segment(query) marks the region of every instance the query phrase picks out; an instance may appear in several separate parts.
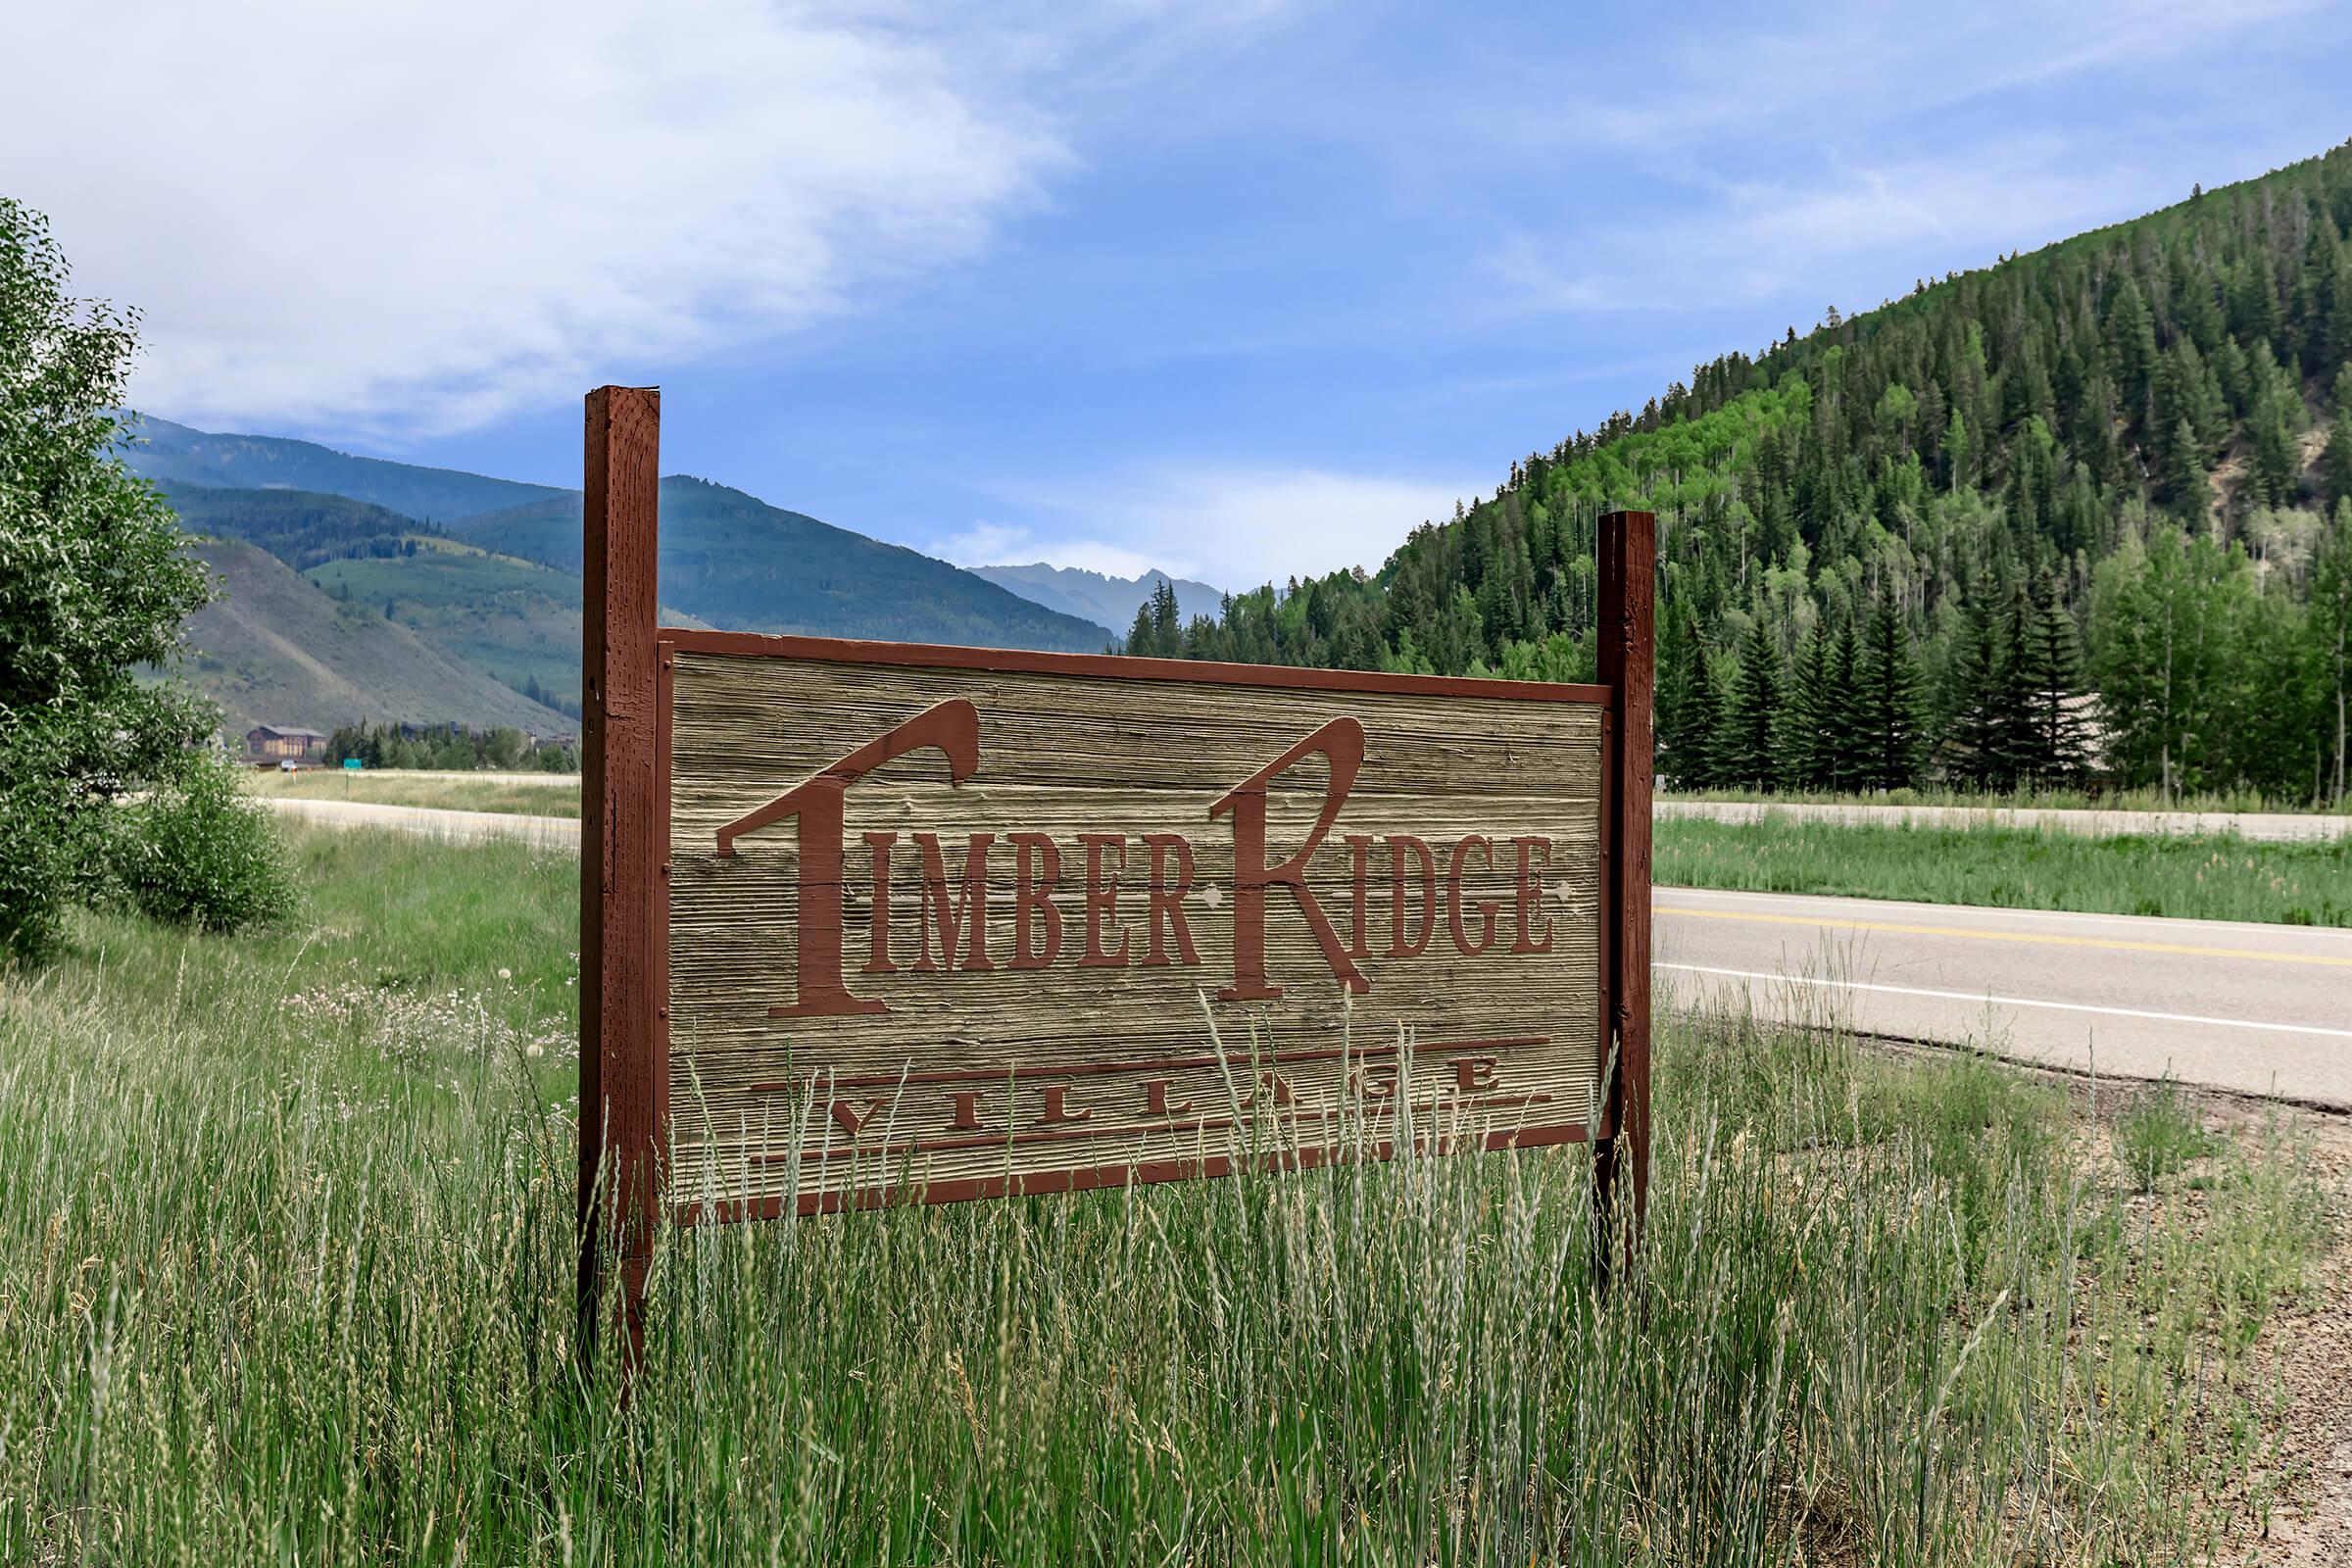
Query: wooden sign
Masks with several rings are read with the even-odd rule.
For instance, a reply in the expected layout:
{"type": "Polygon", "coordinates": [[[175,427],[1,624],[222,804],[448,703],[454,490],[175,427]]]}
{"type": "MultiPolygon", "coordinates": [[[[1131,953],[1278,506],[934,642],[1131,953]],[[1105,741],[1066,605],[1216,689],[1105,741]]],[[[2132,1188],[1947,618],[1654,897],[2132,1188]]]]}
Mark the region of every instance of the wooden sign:
{"type": "Polygon", "coordinates": [[[1629,1138],[1637,1199],[1647,1140],[1648,517],[1612,518],[1602,685],[1554,685],[746,635],[654,626],[655,394],[608,387],[589,399],[583,928],[583,1228],[622,1215],[625,1260],[662,1211],[686,1224],[889,1201],[942,1201],[1221,1174],[1250,1159],[1292,1163],[1629,1138]]]}

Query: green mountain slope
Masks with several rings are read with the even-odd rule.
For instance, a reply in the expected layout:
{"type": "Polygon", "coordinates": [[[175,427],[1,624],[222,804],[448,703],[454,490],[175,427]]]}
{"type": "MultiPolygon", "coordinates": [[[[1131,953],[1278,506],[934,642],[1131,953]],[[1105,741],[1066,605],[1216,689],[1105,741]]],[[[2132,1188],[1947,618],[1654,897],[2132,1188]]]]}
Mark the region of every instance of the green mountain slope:
{"type": "MultiPolygon", "coordinates": [[[[740,491],[683,475],[662,479],[661,591],[662,600],[709,624],[731,629],[1100,653],[1106,642],[1101,627],[1037,604],[948,564],[765,504],[740,491]]],[[[557,498],[454,523],[452,533],[494,553],[541,561],[574,573],[580,569],[582,537],[578,496],[567,493],[557,498]]]]}
{"type": "Polygon", "coordinates": [[[1264,588],[1146,653],[1572,679],[1592,669],[1594,522],[1610,507],[1653,509],[1660,519],[1660,766],[1682,783],[1850,787],[1910,783],[1929,771],[1969,783],[2053,782],[2094,760],[2122,781],[2178,789],[2248,787],[2290,800],[2345,796],[2352,610],[2352,145],[2293,167],[1944,281],[1750,356],[1727,354],[1645,407],[1516,463],[1494,495],[1408,537],[1374,578],[1340,572],[1282,597],[1264,588]]]}
{"type": "Polygon", "coordinates": [[[369,503],[411,517],[440,522],[564,494],[554,487],[349,455],[310,442],[278,437],[203,432],[150,416],[140,416],[135,431],[138,441],[124,456],[131,470],[156,480],[225,489],[288,489],[332,494],[369,503]]]}
{"type": "Polygon", "coordinates": [[[224,709],[224,730],[235,737],[259,721],[326,730],[358,721],[457,721],[479,727],[514,726],[545,735],[576,730],[576,721],[528,699],[425,640],[407,626],[384,618],[381,604],[337,602],[269,553],[239,541],[200,542],[195,552],[219,576],[223,595],[188,618],[184,673],[224,709]]]}
{"type": "Polygon", "coordinates": [[[461,541],[412,537],[413,549],[395,555],[351,557],[315,564],[304,575],[330,599],[369,608],[502,684],[567,712],[576,713],[580,673],[583,585],[578,575],[535,563],[495,555],[461,541]]]}
{"type": "Polygon", "coordinates": [[[372,504],[333,494],[296,490],[215,488],[169,480],[160,486],[188,532],[241,540],[259,546],[300,571],[327,561],[356,556],[392,556],[415,552],[416,536],[435,531],[412,517],[372,504]]]}

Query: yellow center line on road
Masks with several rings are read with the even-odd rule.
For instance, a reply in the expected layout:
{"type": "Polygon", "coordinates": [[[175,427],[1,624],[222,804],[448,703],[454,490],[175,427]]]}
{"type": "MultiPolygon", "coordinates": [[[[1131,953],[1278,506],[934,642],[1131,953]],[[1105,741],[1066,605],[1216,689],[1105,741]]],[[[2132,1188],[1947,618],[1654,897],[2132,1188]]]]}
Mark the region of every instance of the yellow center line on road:
{"type": "Polygon", "coordinates": [[[1873,921],[1844,918],[1706,909],[1661,903],[1656,906],[1657,913],[1696,918],[1816,927],[1836,927],[1865,931],[2044,945],[2352,968],[2352,957],[2128,940],[2072,936],[2037,932],[2014,932],[1923,924],[1873,921]]]}

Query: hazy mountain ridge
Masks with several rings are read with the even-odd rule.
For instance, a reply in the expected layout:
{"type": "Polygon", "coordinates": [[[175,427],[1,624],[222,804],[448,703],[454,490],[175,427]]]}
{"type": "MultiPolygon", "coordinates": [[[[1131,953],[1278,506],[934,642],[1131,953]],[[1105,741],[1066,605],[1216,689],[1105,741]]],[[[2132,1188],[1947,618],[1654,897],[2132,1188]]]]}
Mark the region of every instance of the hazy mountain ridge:
{"type": "Polygon", "coordinates": [[[339,496],[378,506],[411,518],[440,522],[568,493],[556,487],[351,455],[312,442],[282,437],[202,431],[149,415],[138,415],[130,426],[135,441],[122,455],[131,470],[159,481],[236,490],[298,490],[339,496]]]}
{"type": "MultiPolygon", "coordinates": [[[[739,630],[1100,653],[1105,644],[1101,628],[1080,617],[1061,613],[944,562],[771,505],[741,491],[691,476],[673,475],[662,479],[662,599],[712,625],[739,630]]],[[[579,496],[566,492],[553,499],[454,522],[452,534],[491,550],[578,571],[582,543],[579,496]]]]}
{"type": "Polygon", "coordinates": [[[1006,564],[967,567],[972,573],[1054,610],[1084,618],[1107,630],[1114,641],[1126,637],[1137,612],[1163,581],[1173,586],[1181,618],[1189,622],[1195,616],[1217,617],[1226,594],[1223,590],[1201,582],[1177,578],[1154,567],[1131,579],[1082,568],[1057,566],[1042,562],[1028,564],[1006,564]]]}

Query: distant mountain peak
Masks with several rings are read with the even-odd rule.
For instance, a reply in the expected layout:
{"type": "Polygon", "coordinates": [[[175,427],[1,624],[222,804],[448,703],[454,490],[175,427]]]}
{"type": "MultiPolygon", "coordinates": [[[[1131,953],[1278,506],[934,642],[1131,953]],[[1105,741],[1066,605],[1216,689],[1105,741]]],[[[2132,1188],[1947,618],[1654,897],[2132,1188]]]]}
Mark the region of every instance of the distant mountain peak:
{"type": "Polygon", "coordinates": [[[1025,564],[969,567],[976,575],[1051,609],[1089,619],[1118,637],[1124,637],[1140,608],[1163,581],[1173,586],[1181,619],[1188,621],[1198,615],[1218,616],[1225,597],[1224,591],[1206,583],[1175,577],[1157,568],[1149,568],[1134,577],[1122,577],[1083,567],[1061,566],[1042,562],[1025,564]]]}

